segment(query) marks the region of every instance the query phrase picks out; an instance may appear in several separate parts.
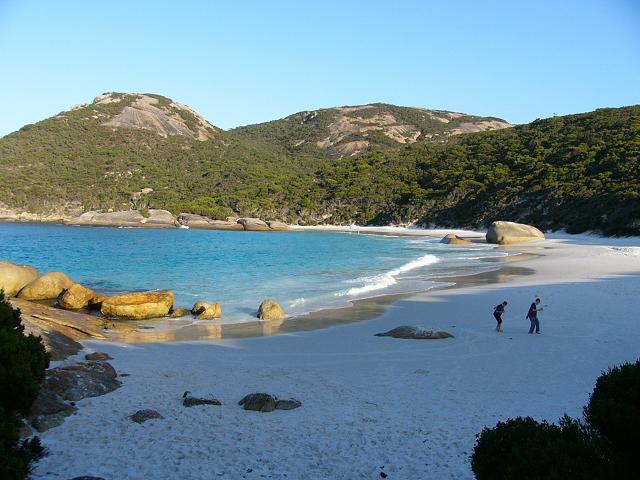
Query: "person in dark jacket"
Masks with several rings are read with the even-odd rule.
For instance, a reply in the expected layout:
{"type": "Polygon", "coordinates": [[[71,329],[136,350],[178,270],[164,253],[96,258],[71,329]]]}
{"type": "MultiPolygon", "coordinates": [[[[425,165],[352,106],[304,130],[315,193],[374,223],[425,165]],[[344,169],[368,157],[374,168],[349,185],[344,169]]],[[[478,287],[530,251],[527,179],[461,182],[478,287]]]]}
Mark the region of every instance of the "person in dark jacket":
{"type": "Polygon", "coordinates": [[[502,315],[504,312],[508,303],[507,301],[503,301],[502,303],[494,307],[494,311],[493,315],[497,322],[496,330],[497,332],[501,332],[503,331],[502,322],[502,315]]]}
{"type": "Polygon", "coordinates": [[[526,318],[530,320],[531,324],[528,334],[533,334],[534,330],[538,334],[540,333],[540,329],[539,322],[537,315],[537,313],[543,310],[543,308],[539,306],[541,302],[540,298],[536,298],[534,302],[531,304],[526,318]]]}

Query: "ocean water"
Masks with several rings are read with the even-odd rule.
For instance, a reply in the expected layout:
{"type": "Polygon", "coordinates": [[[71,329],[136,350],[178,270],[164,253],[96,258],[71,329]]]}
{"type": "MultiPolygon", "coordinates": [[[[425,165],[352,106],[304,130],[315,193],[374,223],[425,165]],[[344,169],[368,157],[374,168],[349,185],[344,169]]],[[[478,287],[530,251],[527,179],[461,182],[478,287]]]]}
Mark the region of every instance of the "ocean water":
{"type": "Polygon", "coordinates": [[[47,271],[63,271],[75,280],[99,292],[110,294],[126,291],[168,289],[175,291],[176,305],[190,307],[198,300],[221,302],[223,310],[223,322],[234,323],[254,320],[257,307],[264,298],[275,298],[289,315],[297,315],[326,308],[346,305],[352,300],[393,293],[423,292],[442,284],[444,277],[493,270],[496,266],[481,259],[505,255],[489,245],[447,246],[432,238],[327,232],[232,232],[203,230],[84,227],[38,224],[0,223],[0,259],[33,265],[43,273],[47,271]]]}

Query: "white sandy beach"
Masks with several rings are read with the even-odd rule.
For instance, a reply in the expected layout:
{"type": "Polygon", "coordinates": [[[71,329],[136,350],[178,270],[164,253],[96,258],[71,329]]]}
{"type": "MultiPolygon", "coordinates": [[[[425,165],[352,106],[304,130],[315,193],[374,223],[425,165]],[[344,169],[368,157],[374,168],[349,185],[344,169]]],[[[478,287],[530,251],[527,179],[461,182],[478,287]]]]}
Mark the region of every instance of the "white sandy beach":
{"type": "Polygon", "coordinates": [[[123,345],[93,341],[85,343],[89,350],[108,351],[118,372],[131,374],[121,378],[124,386],[108,395],[78,401],[78,412],[41,436],[50,453],[35,466],[32,479],[67,479],[80,475],[95,475],[110,479],[176,478],[375,479],[384,471],[390,479],[441,478],[473,478],[468,459],[479,431],[509,417],[527,416],[554,421],[565,413],[578,417],[600,372],[610,366],[640,357],[638,306],[640,290],[640,239],[606,239],[586,236],[550,235],[552,239],[527,245],[524,249],[542,256],[517,264],[536,270],[532,275],[517,277],[509,283],[429,292],[391,304],[385,314],[373,320],[308,332],[250,339],[184,343],[123,345]],[[264,391],[282,398],[295,397],[304,403],[298,410],[264,413],[245,411],[236,404],[247,393],[264,391]],[[372,336],[400,325],[417,325],[451,332],[455,339],[427,341],[402,340],[372,336]],[[541,335],[529,335],[525,314],[533,297],[542,297],[541,335]],[[186,389],[197,395],[214,394],[224,405],[183,408],[180,398],[186,389]],[[126,417],[143,408],[157,409],[165,418],[136,425],[126,417]],[[505,299],[509,301],[503,335],[494,331],[493,306],[505,299]]]}

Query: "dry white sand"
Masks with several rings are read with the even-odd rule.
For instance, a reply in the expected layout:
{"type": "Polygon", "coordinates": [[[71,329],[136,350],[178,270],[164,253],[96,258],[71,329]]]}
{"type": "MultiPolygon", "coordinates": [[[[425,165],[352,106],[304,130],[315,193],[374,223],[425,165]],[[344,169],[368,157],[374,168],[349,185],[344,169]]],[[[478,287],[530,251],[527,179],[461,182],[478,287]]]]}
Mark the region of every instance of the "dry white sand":
{"type": "Polygon", "coordinates": [[[527,250],[543,256],[517,265],[535,268],[536,274],[517,278],[510,283],[426,293],[392,304],[384,315],[373,320],[310,332],[249,339],[167,344],[123,345],[87,341],[88,348],[111,353],[116,370],[131,374],[122,378],[124,386],[111,394],[78,402],[79,412],[41,436],[50,454],[37,464],[32,478],[67,479],[77,475],[97,475],[109,479],[174,478],[377,479],[383,470],[391,479],[440,478],[473,478],[468,459],[478,431],[508,417],[527,416],[554,421],[565,413],[578,417],[600,372],[613,364],[637,359],[640,354],[638,304],[640,289],[640,240],[617,240],[580,237],[569,240],[549,240],[526,246],[527,250]],[[295,397],[304,403],[298,410],[263,413],[243,411],[236,403],[245,393],[266,391],[284,398],[295,397]],[[400,340],[372,335],[406,323],[453,332],[455,339],[432,341],[400,340]],[[525,313],[534,296],[541,296],[545,309],[540,315],[542,335],[529,335],[525,313]],[[197,395],[214,394],[224,406],[182,407],[180,397],[186,389],[197,395]],[[165,418],[137,425],[126,418],[140,408],[156,408],[165,418]],[[502,335],[494,331],[493,306],[505,299],[509,301],[502,335]]]}

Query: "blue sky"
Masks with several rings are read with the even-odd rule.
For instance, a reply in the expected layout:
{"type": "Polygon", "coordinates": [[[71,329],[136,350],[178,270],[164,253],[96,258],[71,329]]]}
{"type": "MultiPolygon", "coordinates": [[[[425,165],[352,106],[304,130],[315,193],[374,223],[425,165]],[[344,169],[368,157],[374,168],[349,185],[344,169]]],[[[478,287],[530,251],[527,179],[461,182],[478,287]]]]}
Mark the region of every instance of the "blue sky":
{"type": "Polygon", "coordinates": [[[0,136],[69,108],[71,104],[88,102],[104,91],[148,92],[162,94],[192,106],[215,125],[225,128],[279,118],[301,110],[341,105],[380,102],[444,109],[500,117],[519,124],[543,117],[587,111],[600,107],[640,104],[640,0],[562,1],[323,1],[116,1],[59,1],[0,0],[0,136]]]}

